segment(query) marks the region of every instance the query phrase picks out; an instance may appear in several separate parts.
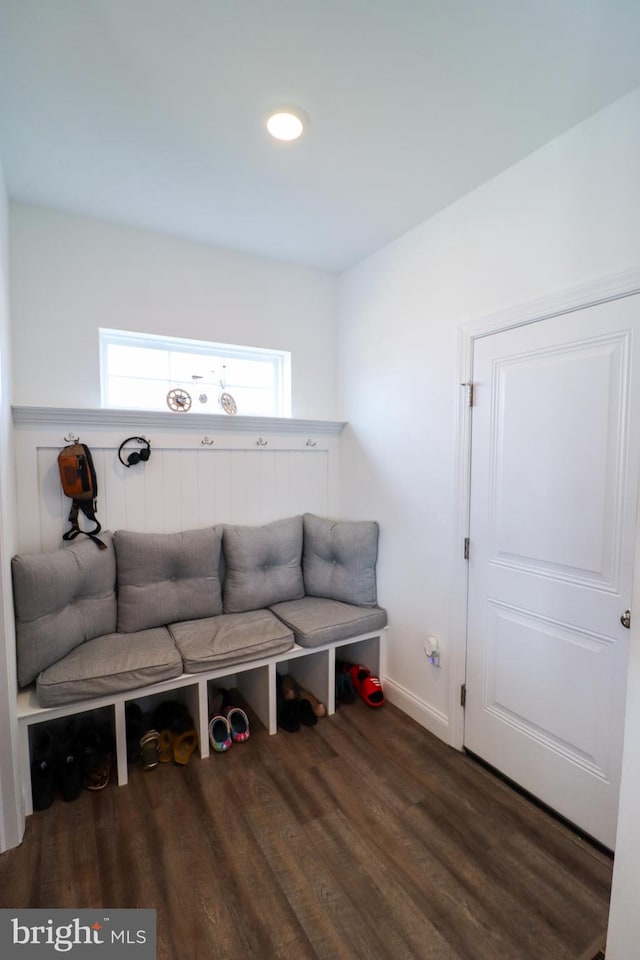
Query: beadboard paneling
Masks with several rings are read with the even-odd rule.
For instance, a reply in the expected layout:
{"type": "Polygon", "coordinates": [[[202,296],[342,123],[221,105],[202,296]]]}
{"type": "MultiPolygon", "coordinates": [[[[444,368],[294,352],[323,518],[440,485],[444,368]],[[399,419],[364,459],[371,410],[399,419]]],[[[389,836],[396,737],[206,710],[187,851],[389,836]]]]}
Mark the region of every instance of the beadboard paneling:
{"type": "MultiPolygon", "coordinates": [[[[258,433],[244,426],[234,432],[227,421],[221,431],[210,430],[203,438],[200,424],[182,425],[179,433],[169,428],[165,415],[154,431],[147,428],[139,433],[151,442],[150,460],[128,468],[118,461],[118,447],[132,431],[129,422],[123,430],[115,413],[113,423],[106,422],[104,410],[93,424],[84,412],[81,427],[75,434],[91,448],[98,478],[98,517],[104,530],[128,529],[149,532],[171,532],[223,523],[256,525],[307,511],[323,516],[337,515],[338,454],[339,442],[335,425],[322,425],[310,436],[306,429],[292,430],[290,424],[280,432],[273,426],[258,433]]],[[[16,466],[18,490],[18,540],[21,553],[55,549],[61,545],[71,503],[61,490],[56,457],[73,431],[68,426],[73,417],[61,416],[59,423],[23,415],[14,418],[16,442],[16,466]]]]}

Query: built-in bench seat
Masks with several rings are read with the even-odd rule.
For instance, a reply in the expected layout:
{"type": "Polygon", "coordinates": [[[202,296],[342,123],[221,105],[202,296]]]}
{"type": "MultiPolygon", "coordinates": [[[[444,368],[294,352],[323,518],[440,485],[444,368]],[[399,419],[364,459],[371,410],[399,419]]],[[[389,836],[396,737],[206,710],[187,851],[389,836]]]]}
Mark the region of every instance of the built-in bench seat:
{"type": "Polygon", "coordinates": [[[13,565],[19,695],[18,718],[23,744],[23,781],[26,807],[30,810],[28,728],[37,722],[105,706],[114,710],[120,784],[127,781],[124,751],[124,704],[129,700],[157,696],[182,687],[197,713],[201,756],[207,756],[207,683],[223,676],[237,684],[271,734],[276,731],[276,668],[297,671],[301,683],[334,710],[335,647],[341,646],[378,673],[381,669],[381,637],[387,621],[386,611],[377,605],[376,578],[378,527],[374,522],[332,521],[306,514],[257,527],[227,525],[170,534],[146,534],[123,530],[104,534],[105,551],[89,540],[77,541],[55,552],[16,556],[13,565]]]}

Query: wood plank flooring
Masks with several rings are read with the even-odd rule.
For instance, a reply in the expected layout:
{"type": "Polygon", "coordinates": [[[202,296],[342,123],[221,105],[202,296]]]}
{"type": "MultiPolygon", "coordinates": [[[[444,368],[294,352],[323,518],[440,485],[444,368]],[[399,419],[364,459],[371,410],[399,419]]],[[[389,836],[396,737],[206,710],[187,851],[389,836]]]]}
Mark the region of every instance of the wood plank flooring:
{"type": "Polygon", "coordinates": [[[153,907],[157,909],[158,960],[577,960],[606,930],[612,861],[467,757],[441,743],[388,703],[377,712],[358,702],[294,734],[281,731],[273,738],[255,721],[250,741],[203,761],[195,756],[185,768],[168,763],[148,772],[132,766],[128,787],[111,786],[67,804],[60,800],[28,819],[23,845],[0,856],[0,907],[153,907]]]}

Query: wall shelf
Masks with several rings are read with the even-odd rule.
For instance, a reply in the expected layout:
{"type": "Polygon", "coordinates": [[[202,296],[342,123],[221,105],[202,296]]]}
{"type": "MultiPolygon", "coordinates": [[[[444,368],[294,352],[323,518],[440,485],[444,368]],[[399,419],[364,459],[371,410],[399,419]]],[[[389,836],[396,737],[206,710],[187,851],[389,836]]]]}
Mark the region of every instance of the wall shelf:
{"type": "Polygon", "coordinates": [[[185,414],[160,411],[22,406],[12,406],[13,424],[42,426],[62,423],[69,424],[69,429],[85,425],[132,429],[178,430],[193,433],[237,433],[304,434],[311,436],[318,434],[339,435],[345,425],[345,421],[267,417],[232,416],[220,414],[185,414]]]}

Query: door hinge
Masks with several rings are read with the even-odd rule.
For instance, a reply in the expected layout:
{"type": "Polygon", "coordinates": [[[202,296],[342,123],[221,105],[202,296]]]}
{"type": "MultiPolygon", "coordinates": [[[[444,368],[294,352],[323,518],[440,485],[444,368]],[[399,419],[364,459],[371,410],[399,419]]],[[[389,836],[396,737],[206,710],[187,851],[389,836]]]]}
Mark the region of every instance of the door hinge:
{"type": "Polygon", "coordinates": [[[466,706],[466,683],[462,683],[460,690],[460,704],[464,709],[466,706]]]}
{"type": "Polygon", "coordinates": [[[460,385],[465,387],[467,392],[467,405],[472,408],[474,399],[474,386],[472,382],[464,382],[460,384],[460,385]]]}
{"type": "Polygon", "coordinates": [[[470,540],[467,536],[464,540],[464,545],[463,556],[465,560],[468,560],[470,555],[470,540]]]}

